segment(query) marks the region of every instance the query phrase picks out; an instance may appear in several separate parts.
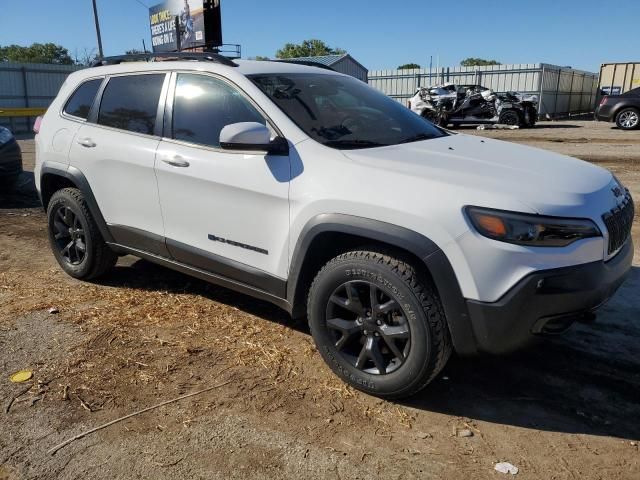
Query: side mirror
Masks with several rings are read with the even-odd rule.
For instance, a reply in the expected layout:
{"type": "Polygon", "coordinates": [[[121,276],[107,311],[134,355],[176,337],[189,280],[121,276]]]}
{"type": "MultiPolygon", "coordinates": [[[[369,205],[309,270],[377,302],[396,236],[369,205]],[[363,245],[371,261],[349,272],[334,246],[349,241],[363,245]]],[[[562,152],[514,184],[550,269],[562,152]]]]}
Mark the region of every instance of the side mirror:
{"type": "Polygon", "coordinates": [[[271,137],[271,132],[265,125],[255,122],[241,122],[228,125],[223,128],[220,133],[219,140],[221,148],[229,150],[258,151],[263,151],[271,154],[282,155],[288,154],[288,144],[284,138],[276,137],[272,142],[271,137]]]}

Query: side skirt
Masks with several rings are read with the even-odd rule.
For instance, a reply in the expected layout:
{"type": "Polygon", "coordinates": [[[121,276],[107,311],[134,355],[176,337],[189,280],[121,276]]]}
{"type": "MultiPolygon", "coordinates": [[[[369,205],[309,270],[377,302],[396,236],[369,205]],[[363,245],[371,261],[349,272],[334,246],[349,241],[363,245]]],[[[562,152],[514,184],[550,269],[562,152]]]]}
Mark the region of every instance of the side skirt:
{"type": "Polygon", "coordinates": [[[108,243],[109,246],[119,253],[124,253],[132,255],[171,269],[206,281],[259,299],[267,301],[291,313],[292,309],[291,305],[287,300],[265,291],[238,281],[234,280],[191,266],[158,255],[134,248],[115,243],[108,243]]]}

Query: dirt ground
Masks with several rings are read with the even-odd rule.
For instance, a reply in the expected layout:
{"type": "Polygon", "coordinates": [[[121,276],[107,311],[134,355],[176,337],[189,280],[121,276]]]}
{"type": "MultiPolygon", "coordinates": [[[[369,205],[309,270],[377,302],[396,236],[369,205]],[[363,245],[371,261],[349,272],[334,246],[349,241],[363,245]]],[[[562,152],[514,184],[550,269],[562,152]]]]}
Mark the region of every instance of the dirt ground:
{"type": "MultiPolygon", "coordinates": [[[[494,471],[494,463],[507,460],[519,468],[519,479],[638,479],[640,473],[640,221],[635,223],[636,258],[632,275],[612,301],[603,307],[595,323],[577,325],[567,334],[510,357],[473,359],[453,358],[439,378],[417,397],[402,403],[382,401],[350,389],[334,377],[317,354],[304,322],[295,323],[276,307],[126,256],[109,276],[94,284],[76,281],[62,273],[47,246],[44,215],[32,190],[33,141],[22,141],[26,170],[17,194],[0,193],[0,480],[32,479],[199,478],[207,479],[422,478],[482,479],[506,477],[494,471]],[[135,411],[208,387],[217,387],[205,393],[144,413],[75,441],[51,456],[46,451],[79,433],[135,411]],[[25,384],[10,384],[8,375],[22,368],[34,371],[33,380],[25,384]],[[457,435],[461,428],[472,431],[470,438],[457,435]]],[[[613,170],[640,200],[640,132],[622,132],[601,123],[571,121],[543,124],[534,130],[463,132],[514,141],[581,157],[613,170]]]]}

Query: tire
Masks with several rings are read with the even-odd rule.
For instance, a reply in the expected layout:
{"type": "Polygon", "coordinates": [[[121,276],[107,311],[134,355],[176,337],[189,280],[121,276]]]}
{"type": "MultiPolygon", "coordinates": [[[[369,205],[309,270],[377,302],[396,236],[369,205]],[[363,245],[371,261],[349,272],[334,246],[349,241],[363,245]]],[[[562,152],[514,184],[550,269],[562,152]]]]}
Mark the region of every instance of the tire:
{"type": "Polygon", "coordinates": [[[522,124],[523,128],[533,128],[535,125],[537,121],[537,112],[535,108],[531,107],[527,107],[526,111],[525,112],[525,118],[522,124]]]}
{"type": "Polygon", "coordinates": [[[634,130],[640,127],[640,111],[635,108],[624,108],[617,114],[615,120],[616,124],[620,129],[625,130],[634,130]]]}
{"type": "Polygon", "coordinates": [[[498,123],[505,125],[520,125],[521,123],[520,115],[514,110],[507,110],[500,114],[498,123]]]}
{"type": "Polygon", "coordinates": [[[411,396],[425,387],[444,367],[452,352],[451,340],[440,300],[429,279],[415,270],[409,263],[384,253],[371,250],[347,252],[329,261],[317,275],[311,286],[307,306],[310,329],[315,343],[323,358],[337,376],[354,388],[382,398],[401,398],[411,396]],[[380,312],[376,322],[376,315],[366,316],[373,296],[380,312]]]}
{"type": "Polygon", "coordinates": [[[54,193],[51,198],[47,207],[48,233],[50,244],[55,257],[62,269],[71,276],[78,279],[89,280],[101,276],[113,267],[117,261],[117,256],[104,241],[80,191],[74,188],[65,188],[54,193]]]}

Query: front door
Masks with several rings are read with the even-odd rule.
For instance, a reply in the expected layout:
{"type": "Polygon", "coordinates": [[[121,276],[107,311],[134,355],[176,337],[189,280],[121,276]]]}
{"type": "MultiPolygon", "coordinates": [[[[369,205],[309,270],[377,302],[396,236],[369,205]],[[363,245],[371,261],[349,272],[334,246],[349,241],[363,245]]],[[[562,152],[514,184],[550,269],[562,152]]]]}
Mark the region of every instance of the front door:
{"type": "Polygon", "coordinates": [[[288,265],[289,193],[290,170],[288,157],[259,153],[226,151],[220,148],[219,135],[224,126],[240,122],[267,122],[256,106],[234,86],[213,74],[179,73],[174,76],[168,101],[172,119],[170,130],[161,141],[156,157],[156,171],[168,248],[175,260],[269,291],[274,284],[282,286],[286,277],[288,265]]]}

